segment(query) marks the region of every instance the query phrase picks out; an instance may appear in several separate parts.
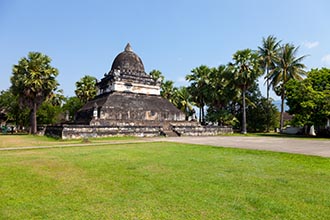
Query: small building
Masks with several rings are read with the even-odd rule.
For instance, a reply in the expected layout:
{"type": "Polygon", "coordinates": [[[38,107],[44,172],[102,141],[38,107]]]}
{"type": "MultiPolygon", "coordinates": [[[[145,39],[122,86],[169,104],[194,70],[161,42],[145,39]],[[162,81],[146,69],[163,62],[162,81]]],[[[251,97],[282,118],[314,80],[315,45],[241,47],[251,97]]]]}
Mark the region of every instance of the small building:
{"type": "Polygon", "coordinates": [[[142,136],[157,136],[162,135],[169,136],[192,135],[213,135],[221,133],[232,133],[232,128],[208,127],[203,127],[198,122],[188,121],[185,120],[185,114],[175,107],[172,103],[165,99],[160,94],[160,81],[153,79],[150,75],[146,73],[141,58],[134,52],[128,43],[124,51],[117,55],[112,64],[110,71],[97,83],[98,93],[96,97],[88,102],[77,112],[74,124],[62,124],[59,126],[47,126],[45,133],[46,135],[55,136],[65,139],[91,137],[101,137],[119,135],[142,136]]]}

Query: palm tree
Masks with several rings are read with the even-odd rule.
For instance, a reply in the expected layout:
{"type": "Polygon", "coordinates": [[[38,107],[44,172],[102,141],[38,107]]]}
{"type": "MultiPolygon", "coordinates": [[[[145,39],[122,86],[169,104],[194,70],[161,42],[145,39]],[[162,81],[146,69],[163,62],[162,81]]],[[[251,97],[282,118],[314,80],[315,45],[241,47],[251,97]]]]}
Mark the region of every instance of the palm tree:
{"type": "Polygon", "coordinates": [[[270,87],[269,82],[269,71],[275,68],[275,61],[278,56],[278,52],[280,45],[281,41],[277,41],[277,38],[273,36],[269,36],[265,39],[264,37],[262,40],[262,46],[258,48],[259,55],[261,58],[261,67],[263,70],[265,74],[266,83],[267,87],[267,100],[269,100],[269,91],[270,87]]]}
{"type": "Polygon", "coordinates": [[[261,74],[261,70],[259,67],[259,63],[260,63],[258,54],[249,49],[241,50],[236,52],[233,56],[234,63],[228,65],[232,70],[234,82],[236,86],[241,89],[242,95],[242,133],[245,134],[247,133],[246,124],[246,92],[248,89],[255,81],[261,74]]]}
{"type": "Polygon", "coordinates": [[[51,58],[38,52],[30,52],[27,58],[25,57],[19,60],[18,64],[13,66],[13,75],[11,78],[11,84],[12,82],[11,90],[14,95],[18,95],[20,105],[31,108],[30,115],[30,134],[37,134],[37,116],[36,114],[38,109],[45,100],[57,89],[58,83],[55,78],[58,74],[58,70],[50,65],[51,61],[51,58]]]}
{"type": "Polygon", "coordinates": [[[189,82],[192,82],[189,88],[188,89],[192,96],[192,98],[196,104],[200,111],[199,121],[202,123],[206,122],[205,121],[205,117],[204,108],[206,104],[206,101],[208,94],[207,90],[208,92],[209,76],[211,71],[210,68],[204,65],[202,65],[190,71],[193,73],[187,75],[186,78],[189,82]]]}
{"type": "Polygon", "coordinates": [[[167,80],[161,84],[161,91],[160,93],[162,97],[166,99],[172,103],[173,103],[173,98],[174,86],[174,82],[170,80],[167,80]]]}
{"type": "Polygon", "coordinates": [[[158,70],[153,70],[148,74],[156,81],[160,81],[158,82],[163,83],[164,79],[164,77],[162,73],[158,70]]]}
{"type": "Polygon", "coordinates": [[[179,87],[181,88],[176,88],[175,87],[173,96],[174,94],[173,104],[178,108],[185,113],[186,117],[186,120],[188,120],[188,118],[191,114],[193,110],[193,106],[194,104],[195,103],[191,102],[191,96],[187,88],[185,87],[179,87]]]}
{"type": "Polygon", "coordinates": [[[305,55],[297,58],[296,55],[299,48],[291,44],[286,44],[281,47],[279,51],[278,58],[275,62],[275,69],[269,73],[268,77],[273,88],[276,93],[281,96],[281,106],[280,127],[281,131],[284,126],[283,116],[284,110],[284,101],[286,97],[285,91],[285,86],[287,82],[291,79],[302,80],[304,75],[306,74],[304,70],[306,67],[301,61],[307,56],[305,55]]]}
{"type": "MultiPolygon", "coordinates": [[[[267,89],[267,100],[269,100],[269,92],[270,88],[269,77],[269,72],[275,68],[275,61],[278,57],[278,55],[280,44],[281,41],[277,41],[277,38],[273,36],[269,36],[265,39],[264,37],[262,40],[262,46],[258,48],[259,55],[261,58],[261,69],[262,67],[264,74],[265,72],[265,77],[267,89]]],[[[268,133],[269,131],[270,117],[270,111],[269,113],[270,106],[268,106],[267,111],[267,122],[266,129],[268,133]]]]}
{"type": "Polygon", "coordinates": [[[90,100],[94,98],[97,94],[96,82],[96,78],[92,76],[86,75],[85,76],[80,79],[80,80],[76,82],[76,88],[75,93],[77,97],[81,100],[81,102],[85,104],[86,103],[90,100]]]}

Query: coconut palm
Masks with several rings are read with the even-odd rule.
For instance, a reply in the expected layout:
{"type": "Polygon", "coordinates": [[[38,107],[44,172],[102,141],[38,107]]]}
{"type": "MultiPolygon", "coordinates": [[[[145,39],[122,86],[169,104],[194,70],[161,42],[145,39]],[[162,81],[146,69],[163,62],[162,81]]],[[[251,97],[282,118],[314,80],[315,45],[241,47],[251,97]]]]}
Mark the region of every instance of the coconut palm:
{"type": "Polygon", "coordinates": [[[265,74],[266,83],[267,87],[267,99],[269,99],[269,91],[270,87],[269,82],[269,71],[275,68],[275,61],[278,55],[278,51],[280,46],[281,41],[277,41],[277,38],[273,36],[269,36],[265,39],[264,37],[262,40],[262,46],[258,48],[258,52],[261,59],[261,67],[263,70],[265,74]]]}
{"type": "Polygon", "coordinates": [[[270,72],[268,77],[273,88],[277,95],[281,96],[281,106],[280,127],[282,131],[284,124],[283,118],[284,108],[284,101],[286,97],[285,90],[285,86],[287,82],[291,79],[302,80],[304,75],[306,74],[304,70],[307,67],[301,61],[307,56],[305,55],[297,58],[296,55],[299,48],[291,44],[286,44],[281,47],[279,51],[278,58],[275,62],[275,69],[271,72],[270,72]]]}
{"type": "MultiPolygon", "coordinates": [[[[264,37],[262,40],[262,46],[258,48],[258,52],[261,59],[261,69],[262,67],[264,74],[265,72],[265,77],[267,89],[267,100],[269,100],[269,89],[270,91],[269,75],[270,71],[274,69],[275,67],[275,60],[277,59],[278,55],[278,51],[280,47],[280,42],[282,41],[277,41],[277,38],[273,36],[269,36],[265,39],[264,37]]],[[[267,124],[266,128],[267,132],[269,131],[270,117],[270,111],[269,113],[270,105],[267,111],[267,124]]]]}
{"type": "Polygon", "coordinates": [[[247,133],[246,126],[246,92],[248,89],[262,73],[262,72],[259,66],[260,61],[258,54],[249,49],[241,50],[236,52],[233,56],[234,63],[229,64],[229,68],[231,68],[233,75],[233,79],[236,87],[241,89],[242,97],[242,132],[243,134],[247,133]]]}

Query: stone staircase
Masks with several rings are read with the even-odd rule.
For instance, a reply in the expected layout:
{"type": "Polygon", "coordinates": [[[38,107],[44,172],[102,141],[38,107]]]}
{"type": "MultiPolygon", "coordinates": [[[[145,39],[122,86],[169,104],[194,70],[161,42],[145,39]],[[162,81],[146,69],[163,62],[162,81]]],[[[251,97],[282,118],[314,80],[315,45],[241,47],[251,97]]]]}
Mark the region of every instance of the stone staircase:
{"type": "Polygon", "coordinates": [[[176,137],[180,136],[179,133],[175,132],[172,127],[170,123],[164,123],[163,126],[163,130],[162,128],[161,135],[162,135],[166,137],[176,137]]]}
{"type": "Polygon", "coordinates": [[[165,137],[177,137],[180,135],[172,130],[163,130],[162,132],[165,137]]]}

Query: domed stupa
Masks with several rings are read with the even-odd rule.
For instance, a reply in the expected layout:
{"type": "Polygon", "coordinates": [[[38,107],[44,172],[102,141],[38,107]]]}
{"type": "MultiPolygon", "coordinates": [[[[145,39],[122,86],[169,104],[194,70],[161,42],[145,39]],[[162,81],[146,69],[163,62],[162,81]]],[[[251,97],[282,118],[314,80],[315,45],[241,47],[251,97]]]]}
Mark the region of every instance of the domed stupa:
{"type": "Polygon", "coordinates": [[[146,73],[141,58],[134,52],[128,43],[124,51],[118,54],[113,61],[110,71],[97,83],[98,95],[79,110],[76,116],[76,123],[94,125],[116,125],[120,124],[143,125],[161,125],[165,122],[174,121],[185,121],[185,115],[171,103],[167,100],[160,96],[160,81],[154,80],[150,75],[146,73]]]}
{"type": "Polygon", "coordinates": [[[193,135],[216,135],[222,133],[232,133],[232,128],[201,126],[197,121],[186,121],[184,113],[175,107],[172,103],[160,96],[160,81],[155,80],[149,75],[145,71],[143,63],[140,57],[134,52],[128,43],[124,51],[118,54],[113,61],[110,71],[97,83],[98,93],[96,97],[85,104],[76,114],[74,122],[66,122],[59,125],[47,126],[45,131],[45,135],[66,139],[70,139],[92,137],[102,137],[119,135],[142,136],[157,136],[161,135],[170,136],[193,135]]]}

